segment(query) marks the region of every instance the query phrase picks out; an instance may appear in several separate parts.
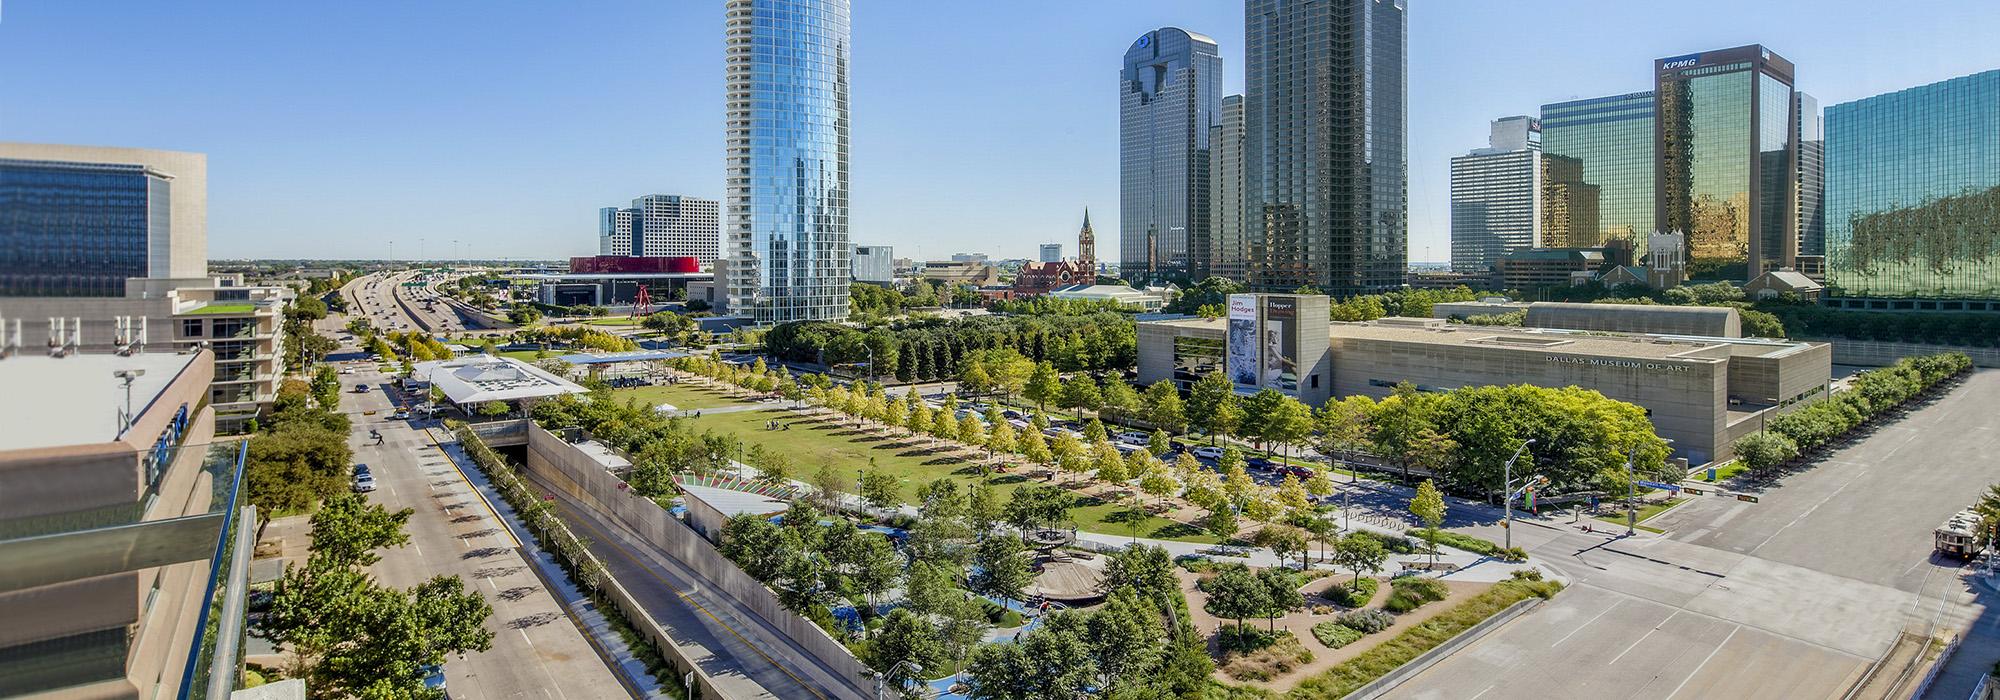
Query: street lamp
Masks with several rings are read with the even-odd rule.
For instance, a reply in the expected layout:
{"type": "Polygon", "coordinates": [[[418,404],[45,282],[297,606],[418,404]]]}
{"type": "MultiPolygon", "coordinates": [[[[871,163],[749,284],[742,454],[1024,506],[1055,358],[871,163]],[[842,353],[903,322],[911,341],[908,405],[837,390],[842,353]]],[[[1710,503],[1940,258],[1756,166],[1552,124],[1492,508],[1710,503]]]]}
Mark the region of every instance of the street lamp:
{"type": "Polygon", "coordinates": [[[1505,521],[1504,525],[1505,535],[1505,549],[1511,550],[1512,516],[1511,503],[1514,497],[1513,484],[1511,477],[1511,468],[1514,463],[1527,447],[1535,443],[1536,439],[1530,438],[1523,443],[1503,465],[1503,506],[1505,521]]]}
{"type": "Polygon", "coordinates": [[[923,671],[921,665],[904,659],[893,666],[885,672],[877,673],[872,671],[868,673],[875,679],[875,700],[883,700],[884,682],[888,676],[895,674],[901,668],[908,666],[913,676],[920,675],[923,671]]]}

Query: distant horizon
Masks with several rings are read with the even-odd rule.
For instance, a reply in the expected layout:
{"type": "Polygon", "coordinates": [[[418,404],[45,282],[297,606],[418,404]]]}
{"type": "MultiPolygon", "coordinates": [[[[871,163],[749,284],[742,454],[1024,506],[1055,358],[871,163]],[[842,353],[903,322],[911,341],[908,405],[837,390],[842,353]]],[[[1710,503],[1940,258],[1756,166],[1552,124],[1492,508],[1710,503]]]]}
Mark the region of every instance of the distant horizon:
{"type": "MultiPolygon", "coordinates": [[[[489,258],[558,259],[596,252],[596,211],[651,193],[722,198],[723,4],[620,1],[569,7],[502,4],[471,13],[452,6],[353,7],[232,2],[192,7],[109,0],[98,3],[16,3],[0,27],[0,91],[9,105],[0,140],[195,151],[209,155],[209,241],[215,259],[443,259],[454,241],[489,258]],[[605,41],[606,26],[643,28],[645,41],[605,41]]],[[[890,246],[911,259],[939,259],[967,249],[1031,260],[1042,242],[1072,246],[1087,207],[1103,251],[1118,250],[1117,71],[1124,49],[1140,34],[1169,25],[1211,36],[1222,49],[1225,93],[1243,92],[1243,7],[1209,0],[1074,4],[1035,0],[1003,7],[872,0],[854,9],[852,243],[890,246]],[[1005,58],[1004,70],[965,68],[971,56],[1005,58]]],[[[1490,119],[1539,112],[1541,104],[1650,90],[1652,59],[1760,42],[1798,64],[1797,87],[1828,106],[2000,67],[1990,5],[1967,0],[1884,14],[1878,3],[1787,0],[1750,4],[1697,0],[1669,7],[1556,0],[1530,13],[1499,3],[1418,0],[1408,12],[1409,242],[1412,257],[1448,257],[1449,158],[1483,146],[1490,119]],[[1534,36],[1579,37],[1570,41],[1529,41],[1534,36]]]]}

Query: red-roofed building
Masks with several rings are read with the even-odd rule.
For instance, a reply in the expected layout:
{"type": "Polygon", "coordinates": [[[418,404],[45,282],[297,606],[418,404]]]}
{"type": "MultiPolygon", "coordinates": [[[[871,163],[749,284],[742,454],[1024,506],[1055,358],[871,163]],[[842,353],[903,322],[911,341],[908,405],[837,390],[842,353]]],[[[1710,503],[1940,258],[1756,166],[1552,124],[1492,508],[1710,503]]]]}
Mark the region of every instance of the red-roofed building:
{"type": "Polygon", "coordinates": [[[1092,284],[1096,275],[1089,265],[1080,261],[1063,261],[1054,263],[1032,262],[1023,265],[1013,283],[1012,290],[1016,298],[1041,296],[1054,289],[1079,284],[1092,284]]]}

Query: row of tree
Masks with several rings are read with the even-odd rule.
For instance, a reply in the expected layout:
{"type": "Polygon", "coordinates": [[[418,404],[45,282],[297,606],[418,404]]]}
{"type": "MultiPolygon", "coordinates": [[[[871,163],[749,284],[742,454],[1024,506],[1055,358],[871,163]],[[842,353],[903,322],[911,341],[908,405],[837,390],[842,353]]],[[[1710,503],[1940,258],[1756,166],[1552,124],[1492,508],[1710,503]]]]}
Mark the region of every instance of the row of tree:
{"type": "Polygon", "coordinates": [[[1778,467],[1801,455],[1826,445],[1851,432],[1870,420],[1922,395],[1940,383],[1969,371],[1972,365],[1970,358],[1962,353],[1951,352],[1926,356],[1900,359],[1893,365],[1855,375],[1849,388],[1826,400],[1820,400],[1768,421],[1764,430],[1739,439],[1734,446],[1737,456],[1753,471],[1762,472],[1778,467]]]}
{"type": "Polygon", "coordinates": [[[1124,369],[1136,365],[1136,328],[1129,314],[1102,311],[1079,316],[980,316],[950,321],[921,319],[864,330],[841,324],[824,322],[804,322],[778,325],[763,336],[766,351],[781,359],[832,366],[871,363],[866,373],[872,377],[894,376],[900,381],[928,381],[957,378],[967,356],[994,348],[1008,347],[1034,362],[1048,361],[1062,371],[1124,369]]]}

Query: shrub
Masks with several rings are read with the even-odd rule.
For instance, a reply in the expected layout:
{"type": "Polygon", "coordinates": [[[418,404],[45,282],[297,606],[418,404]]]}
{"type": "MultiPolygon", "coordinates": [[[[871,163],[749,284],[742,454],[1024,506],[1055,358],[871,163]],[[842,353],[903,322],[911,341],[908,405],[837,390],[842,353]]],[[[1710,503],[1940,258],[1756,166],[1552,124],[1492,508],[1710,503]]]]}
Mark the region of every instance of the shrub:
{"type": "Polygon", "coordinates": [[[1409,554],[1421,551],[1423,544],[1410,538],[1383,534],[1358,529],[1354,534],[1372,538],[1382,543],[1383,548],[1394,554],[1409,554]]]}
{"type": "MultiPolygon", "coordinates": [[[[1207,569],[1208,573],[1219,574],[1225,571],[1236,570],[1248,570],[1247,565],[1237,562],[1212,562],[1207,569]]],[[[1197,588],[1205,593],[1211,592],[1209,588],[1211,582],[1216,576],[1211,575],[1202,577],[1196,584],[1197,588]]]]}
{"type": "Polygon", "coordinates": [[[1523,569],[1512,572],[1510,579],[1517,581],[1541,581],[1545,579],[1540,569],[1523,569]]]}
{"type": "Polygon", "coordinates": [[[1218,563],[1200,555],[1189,554],[1176,558],[1176,563],[1185,571],[1198,574],[1213,571],[1218,563]]]}
{"type": "Polygon", "coordinates": [[[1337,581],[1320,594],[1325,598],[1344,607],[1357,608],[1365,606],[1375,595],[1381,583],[1378,579],[1363,577],[1359,582],[1357,591],[1353,580],[1337,581]]]}
{"type": "Polygon", "coordinates": [[[1316,624],[1312,629],[1313,634],[1321,643],[1330,648],[1337,649],[1362,638],[1366,633],[1336,622],[1329,621],[1316,624]]]}
{"type": "Polygon", "coordinates": [[[1251,652],[1225,655],[1221,668],[1226,675],[1238,680],[1266,681],[1293,671],[1299,667],[1312,661],[1313,653],[1306,649],[1290,631],[1280,631],[1275,635],[1268,635],[1271,641],[1264,647],[1251,652]]]}
{"type": "Polygon", "coordinates": [[[1356,630],[1364,634],[1371,634],[1386,629],[1394,624],[1395,618],[1385,611],[1378,609],[1366,609],[1353,611],[1341,614],[1336,620],[1339,624],[1356,630]]]}
{"type": "Polygon", "coordinates": [[[1248,623],[1241,625],[1223,625],[1217,633],[1218,649],[1225,654],[1254,652],[1270,646],[1277,642],[1280,636],[1290,636],[1288,631],[1271,632],[1248,623]]]}
{"type": "MultiPolygon", "coordinates": [[[[1435,531],[1435,541],[1439,544],[1487,556],[1505,557],[1505,550],[1498,544],[1479,538],[1452,531],[1439,529],[1435,531]]],[[[1434,531],[1426,528],[1411,529],[1414,537],[1420,540],[1434,531]]]]}
{"type": "Polygon", "coordinates": [[[1416,609],[1426,603],[1444,599],[1449,593],[1449,589],[1438,580],[1415,577],[1406,577],[1392,581],[1392,592],[1384,607],[1388,610],[1397,613],[1405,613],[1416,609]]]}

